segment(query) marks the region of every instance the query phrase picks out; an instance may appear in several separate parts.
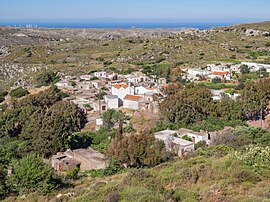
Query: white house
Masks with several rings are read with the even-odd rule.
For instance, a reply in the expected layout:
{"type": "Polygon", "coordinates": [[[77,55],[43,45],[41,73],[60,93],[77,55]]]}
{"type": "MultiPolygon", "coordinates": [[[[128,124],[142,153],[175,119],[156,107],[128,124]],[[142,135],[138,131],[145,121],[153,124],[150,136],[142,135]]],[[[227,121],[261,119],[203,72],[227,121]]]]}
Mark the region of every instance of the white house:
{"type": "Polygon", "coordinates": [[[105,71],[102,71],[98,72],[94,72],[94,76],[98,78],[106,78],[107,77],[107,73],[105,71]]]}
{"type": "Polygon", "coordinates": [[[186,135],[192,139],[192,142],[196,143],[195,144],[201,141],[208,141],[206,140],[210,139],[210,135],[206,132],[202,131],[204,132],[196,132],[188,129],[182,128],[177,131],[179,136],[182,137],[186,135]]]}
{"type": "Polygon", "coordinates": [[[268,73],[270,73],[270,65],[268,64],[250,63],[252,62],[241,62],[241,65],[247,65],[250,69],[250,71],[258,71],[263,68],[265,68],[268,73]]]}
{"type": "Polygon", "coordinates": [[[92,76],[90,75],[81,75],[80,78],[82,80],[87,80],[87,81],[91,80],[92,76]]]}
{"type": "Polygon", "coordinates": [[[212,71],[216,71],[214,72],[218,71],[216,72],[223,71],[224,71],[224,66],[213,64],[207,64],[207,70],[212,71]]]}
{"type": "Polygon", "coordinates": [[[107,104],[107,108],[110,109],[117,109],[119,106],[119,99],[117,95],[106,95],[105,94],[104,99],[107,104]]]}
{"type": "Polygon", "coordinates": [[[158,93],[160,92],[158,88],[156,87],[140,86],[135,86],[131,87],[132,89],[131,94],[139,95],[143,95],[147,93],[158,93]]]}
{"type": "Polygon", "coordinates": [[[188,74],[193,76],[197,76],[197,75],[201,76],[205,76],[209,75],[209,71],[195,68],[189,68],[188,70],[188,74]]]}
{"type": "Polygon", "coordinates": [[[129,109],[133,110],[137,110],[139,109],[140,101],[143,101],[143,97],[134,95],[129,95],[129,94],[125,96],[123,100],[123,107],[129,109]]]}
{"type": "Polygon", "coordinates": [[[71,83],[67,80],[61,80],[54,85],[60,88],[70,87],[71,85],[71,83]]]}
{"type": "Polygon", "coordinates": [[[111,91],[112,95],[114,95],[118,96],[120,103],[119,102],[120,106],[121,106],[123,102],[124,97],[129,94],[131,94],[131,90],[130,86],[127,85],[127,84],[121,83],[123,84],[116,84],[112,85],[112,87],[111,91]]]}
{"type": "Polygon", "coordinates": [[[132,76],[128,76],[128,82],[133,83],[142,83],[148,81],[148,77],[146,76],[136,76],[130,75],[132,76]]]}
{"type": "Polygon", "coordinates": [[[163,131],[162,131],[154,133],[155,138],[164,142],[166,149],[166,150],[174,153],[178,155],[178,156],[182,156],[191,153],[193,153],[195,149],[194,146],[195,146],[194,142],[191,142],[178,137],[177,131],[169,130],[165,130],[163,131]]]}
{"type": "Polygon", "coordinates": [[[77,83],[76,87],[78,88],[76,89],[83,90],[90,90],[94,87],[93,86],[92,82],[86,81],[81,82],[77,83]]]}
{"type": "Polygon", "coordinates": [[[231,80],[231,76],[230,73],[226,72],[210,72],[212,73],[208,76],[210,79],[219,78],[223,80],[231,80]]]}

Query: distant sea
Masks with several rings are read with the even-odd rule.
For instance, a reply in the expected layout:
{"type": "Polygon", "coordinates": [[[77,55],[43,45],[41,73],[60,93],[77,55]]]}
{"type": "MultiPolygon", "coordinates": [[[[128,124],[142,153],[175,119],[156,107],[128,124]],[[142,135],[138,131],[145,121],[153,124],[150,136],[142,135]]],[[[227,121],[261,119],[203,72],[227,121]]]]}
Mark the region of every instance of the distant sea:
{"type": "Polygon", "coordinates": [[[27,27],[36,27],[57,28],[189,28],[208,29],[214,27],[223,26],[227,26],[232,25],[237,23],[163,23],[165,22],[157,23],[159,22],[150,23],[142,22],[144,23],[122,22],[115,22],[111,23],[107,22],[64,22],[57,23],[53,22],[39,22],[41,23],[34,22],[36,23],[27,22],[23,23],[19,22],[0,22],[0,26],[6,26],[27,27]]]}

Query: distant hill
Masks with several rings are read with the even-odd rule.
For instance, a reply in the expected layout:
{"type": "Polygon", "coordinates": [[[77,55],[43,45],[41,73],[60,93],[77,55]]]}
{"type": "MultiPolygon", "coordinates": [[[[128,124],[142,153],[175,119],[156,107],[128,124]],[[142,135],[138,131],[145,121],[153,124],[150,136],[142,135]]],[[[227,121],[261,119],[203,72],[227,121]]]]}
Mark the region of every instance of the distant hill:
{"type": "Polygon", "coordinates": [[[79,29],[57,29],[0,27],[0,88],[8,88],[13,85],[31,85],[31,79],[37,73],[47,68],[57,71],[63,71],[69,74],[85,73],[94,69],[105,69],[111,67],[116,67],[120,69],[133,68],[141,69],[144,65],[151,64],[158,64],[171,68],[178,66],[181,64],[188,67],[205,67],[206,64],[215,61],[247,61],[267,62],[270,50],[269,39],[270,22],[263,22],[259,23],[254,23],[224,27],[219,27],[207,30],[191,29],[79,29]],[[262,56],[255,58],[251,58],[250,55],[259,51],[265,51],[262,56]],[[107,66],[105,61],[109,61],[113,64],[107,66]]]}

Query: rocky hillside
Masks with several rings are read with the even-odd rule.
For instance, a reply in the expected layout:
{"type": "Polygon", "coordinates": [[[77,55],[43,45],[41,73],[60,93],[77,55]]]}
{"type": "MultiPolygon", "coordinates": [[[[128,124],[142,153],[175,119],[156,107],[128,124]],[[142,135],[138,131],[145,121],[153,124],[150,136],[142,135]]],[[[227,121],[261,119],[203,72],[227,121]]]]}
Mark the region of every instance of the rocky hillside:
{"type": "Polygon", "coordinates": [[[7,88],[15,82],[19,80],[26,80],[37,72],[45,68],[50,68],[57,71],[64,70],[69,74],[76,74],[82,72],[87,72],[94,69],[103,69],[111,67],[117,67],[118,69],[133,68],[140,68],[144,65],[151,64],[160,64],[164,66],[173,68],[179,66],[204,67],[207,63],[215,61],[230,61],[253,60],[259,62],[269,62],[270,54],[269,34],[270,26],[269,22],[239,25],[228,27],[220,27],[207,30],[189,29],[57,29],[0,27],[0,87],[7,88]]]}

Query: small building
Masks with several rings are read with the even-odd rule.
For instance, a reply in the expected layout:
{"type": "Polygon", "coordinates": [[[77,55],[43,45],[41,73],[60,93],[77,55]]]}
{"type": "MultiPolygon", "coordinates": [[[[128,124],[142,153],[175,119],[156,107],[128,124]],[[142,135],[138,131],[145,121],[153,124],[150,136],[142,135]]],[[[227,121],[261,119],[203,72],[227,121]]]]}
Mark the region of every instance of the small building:
{"type": "Polygon", "coordinates": [[[87,81],[83,81],[83,82],[76,83],[78,84],[76,86],[78,90],[89,90],[93,89],[93,85],[92,82],[87,81]]]}
{"type": "Polygon", "coordinates": [[[81,75],[80,78],[82,80],[90,81],[92,77],[92,75],[81,75]]]}
{"type": "Polygon", "coordinates": [[[106,95],[105,94],[104,99],[107,104],[107,108],[110,109],[118,109],[119,105],[119,99],[117,95],[106,95]]]}
{"type": "Polygon", "coordinates": [[[94,76],[98,78],[106,78],[107,77],[107,73],[104,71],[100,71],[102,72],[94,72],[94,76]]]}
{"type": "Polygon", "coordinates": [[[123,100],[126,95],[131,94],[131,90],[130,86],[126,85],[128,84],[122,83],[120,84],[113,84],[112,87],[111,91],[112,95],[114,95],[118,96],[119,100],[119,106],[122,106],[123,104],[123,100]]]}
{"type": "Polygon", "coordinates": [[[205,76],[209,75],[209,71],[195,68],[189,68],[188,70],[188,74],[193,76],[197,76],[195,77],[200,76],[205,76]]]}
{"type": "Polygon", "coordinates": [[[107,161],[107,160],[104,155],[90,148],[88,149],[84,149],[68,150],[65,152],[59,152],[55,155],[52,156],[51,161],[51,165],[54,170],[58,171],[62,171],[66,172],[76,168],[78,168],[82,171],[89,170],[98,169],[102,169],[106,167],[107,161]]]}
{"type": "Polygon", "coordinates": [[[93,81],[92,82],[93,88],[94,86],[97,90],[98,89],[102,88],[103,85],[101,81],[97,80],[93,81]]]}
{"type": "Polygon", "coordinates": [[[172,152],[180,156],[186,155],[194,152],[195,148],[194,145],[196,144],[193,142],[191,142],[178,137],[178,135],[177,131],[169,130],[166,130],[162,131],[154,133],[155,138],[164,142],[165,146],[167,151],[172,152]]]}
{"type": "Polygon", "coordinates": [[[72,87],[71,83],[67,80],[61,80],[54,85],[57,86],[59,89],[67,87],[72,87]]]}
{"type": "Polygon", "coordinates": [[[209,76],[210,79],[218,78],[224,80],[231,80],[231,76],[230,73],[226,72],[212,72],[209,76]]]}
{"type": "Polygon", "coordinates": [[[208,132],[203,131],[199,132],[196,132],[188,129],[182,128],[177,131],[179,136],[181,137],[186,136],[186,135],[192,139],[192,142],[196,143],[195,144],[201,141],[206,141],[210,139],[210,134],[209,136],[208,132]]]}
{"type": "Polygon", "coordinates": [[[143,97],[134,95],[129,95],[129,94],[125,96],[123,100],[123,107],[129,109],[133,110],[137,110],[139,109],[140,101],[144,100],[143,99],[143,97]]]}
{"type": "Polygon", "coordinates": [[[164,78],[159,78],[158,80],[158,84],[166,84],[167,82],[168,81],[164,78]]]}
{"type": "Polygon", "coordinates": [[[91,102],[91,104],[90,104],[94,110],[95,112],[99,112],[101,113],[106,112],[108,108],[107,107],[107,102],[106,104],[105,100],[98,100],[91,102]]]}

